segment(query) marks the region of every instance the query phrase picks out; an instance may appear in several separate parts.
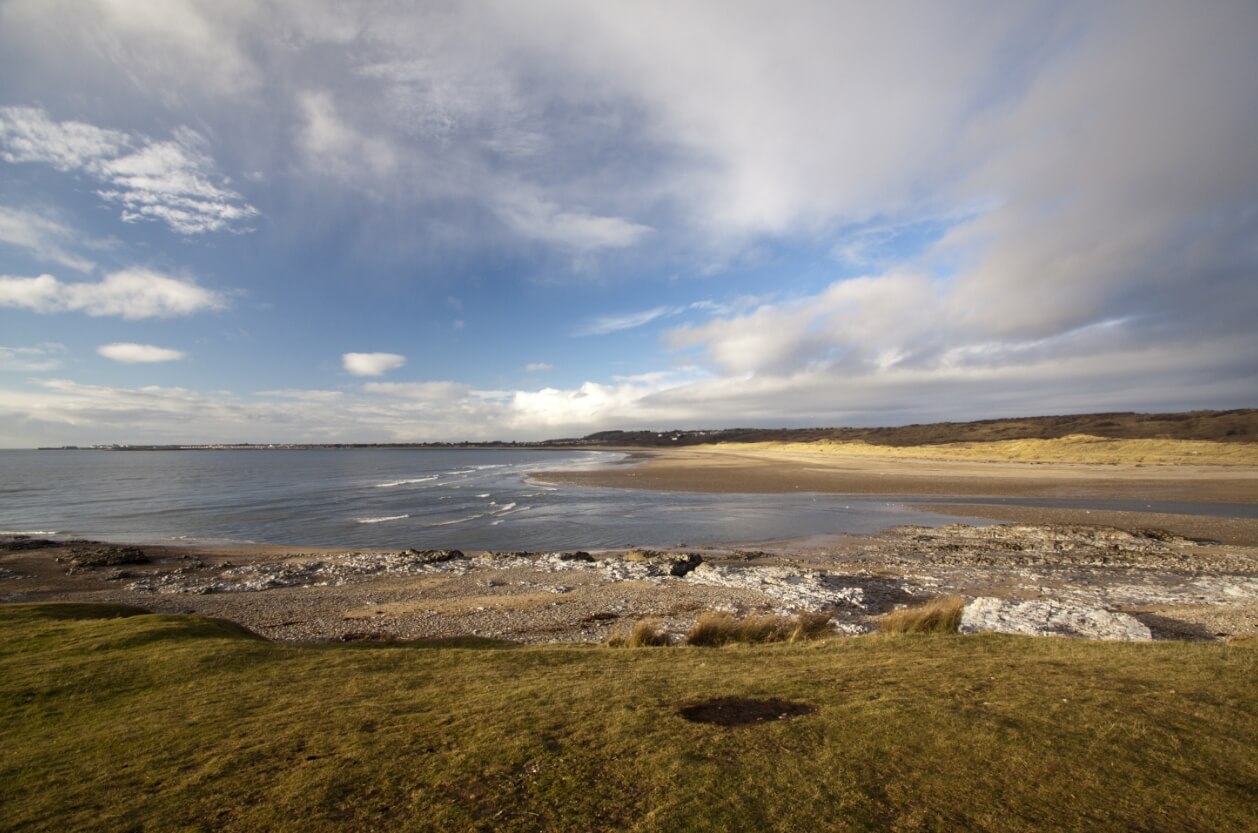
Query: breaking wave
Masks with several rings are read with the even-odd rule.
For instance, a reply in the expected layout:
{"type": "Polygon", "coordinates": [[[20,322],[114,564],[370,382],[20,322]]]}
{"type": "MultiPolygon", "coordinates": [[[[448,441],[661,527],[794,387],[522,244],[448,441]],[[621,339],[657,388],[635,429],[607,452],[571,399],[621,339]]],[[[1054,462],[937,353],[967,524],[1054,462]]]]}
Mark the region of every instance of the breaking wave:
{"type": "Polygon", "coordinates": [[[371,524],[380,523],[409,518],[409,514],[404,514],[400,515],[365,518],[356,518],[354,519],[356,523],[365,524],[371,524]]]}
{"type": "Polygon", "coordinates": [[[392,481],[375,484],[375,488],[386,488],[431,481],[436,480],[439,475],[430,475],[430,476],[392,481]]]}

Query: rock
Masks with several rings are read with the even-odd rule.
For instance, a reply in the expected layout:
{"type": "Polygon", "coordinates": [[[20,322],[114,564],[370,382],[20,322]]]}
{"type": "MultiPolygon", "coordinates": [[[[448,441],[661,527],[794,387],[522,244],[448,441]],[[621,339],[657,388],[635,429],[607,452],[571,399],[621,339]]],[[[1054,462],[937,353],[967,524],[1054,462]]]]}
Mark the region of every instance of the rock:
{"type": "Polygon", "coordinates": [[[647,565],[646,575],[651,576],[658,575],[685,576],[703,562],[702,557],[695,553],[676,553],[653,551],[634,550],[624,554],[621,559],[628,564],[647,565]]]}
{"type": "Polygon", "coordinates": [[[458,559],[463,559],[467,557],[461,550],[422,550],[409,549],[398,553],[397,557],[400,561],[422,564],[432,564],[441,563],[458,559]]]}
{"type": "Polygon", "coordinates": [[[558,560],[568,562],[580,562],[593,563],[595,559],[590,553],[583,551],[578,551],[574,552],[564,552],[557,555],[558,560]]]}
{"type": "Polygon", "coordinates": [[[129,546],[98,546],[94,547],[79,547],[71,550],[68,573],[75,574],[99,567],[149,563],[150,559],[140,548],[129,546]]]}
{"type": "Polygon", "coordinates": [[[843,586],[836,577],[824,570],[804,570],[778,566],[736,568],[702,562],[687,576],[687,580],[708,585],[755,590],[775,600],[782,609],[810,611],[839,606],[864,607],[864,592],[860,587],[843,586]]]}
{"type": "Polygon", "coordinates": [[[1013,601],[990,597],[980,597],[967,604],[963,611],[960,629],[961,633],[992,632],[1039,636],[1067,636],[1106,640],[1139,641],[1152,639],[1152,633],[1148,627],[1130,615],[1049,600],[1013,601]]]}

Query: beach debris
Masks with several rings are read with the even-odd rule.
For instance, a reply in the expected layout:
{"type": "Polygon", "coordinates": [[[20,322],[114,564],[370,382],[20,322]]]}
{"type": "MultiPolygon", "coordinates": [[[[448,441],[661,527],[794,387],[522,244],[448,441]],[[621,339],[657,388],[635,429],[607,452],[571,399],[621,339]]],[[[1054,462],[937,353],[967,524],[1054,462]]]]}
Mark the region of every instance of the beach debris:
{"type": "Polygon", "coordinates": [[[968,603],[963,611],[960,628],[960,633],[992,632],[1036,636],[1065,636],[1104,640],[1130,641],[1152,640],[1152,633],[1147,626],[1128,614],[1049,600],[1014,601],[991,597],[979,597],[968,603]]]}

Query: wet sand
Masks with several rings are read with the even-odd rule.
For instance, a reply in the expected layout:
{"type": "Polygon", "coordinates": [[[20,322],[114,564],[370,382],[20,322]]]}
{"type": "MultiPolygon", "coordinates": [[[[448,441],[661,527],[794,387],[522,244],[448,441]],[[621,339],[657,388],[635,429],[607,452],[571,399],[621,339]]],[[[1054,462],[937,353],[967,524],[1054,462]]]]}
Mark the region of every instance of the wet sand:
{"type": "Polygon", "coordinates": [[[963,504],[948,504],[947,497],[966,497],[1171,501],[1258,504],[1258,468],[1254,466],[1024,463],[1009,463],[841,457],[795,452],[738,451],[723,447],[691,447],[658,451],[633,450],[624,462],[599,468],[545,473],[536,478],[545,482],[583,486],[719,493],[780,493],[800,492],[930,498],[930,508],[952,515],[1029,523],[1071,523],[1112,525],[1122,528],[1158,526],[1187,537],[1209,538],[1235,544],[1258,545],[1258,521],[1197,516],[1034,507],[963,504]]]}

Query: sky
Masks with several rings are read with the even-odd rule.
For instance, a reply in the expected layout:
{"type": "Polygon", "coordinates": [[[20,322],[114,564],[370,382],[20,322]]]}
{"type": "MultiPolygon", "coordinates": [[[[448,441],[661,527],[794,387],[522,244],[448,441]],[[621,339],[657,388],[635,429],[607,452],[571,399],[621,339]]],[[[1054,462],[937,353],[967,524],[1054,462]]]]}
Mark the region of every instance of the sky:
{"type": "Polygon", "coordinates": [[[1238,2],[665,2],[357,2],[328,0],[0,0],[0,447],[108,443],[528,440],[621,429],[868,425],[1119,410],[1157,411],[1258,406],[1258,3],[1238,2]]]}

